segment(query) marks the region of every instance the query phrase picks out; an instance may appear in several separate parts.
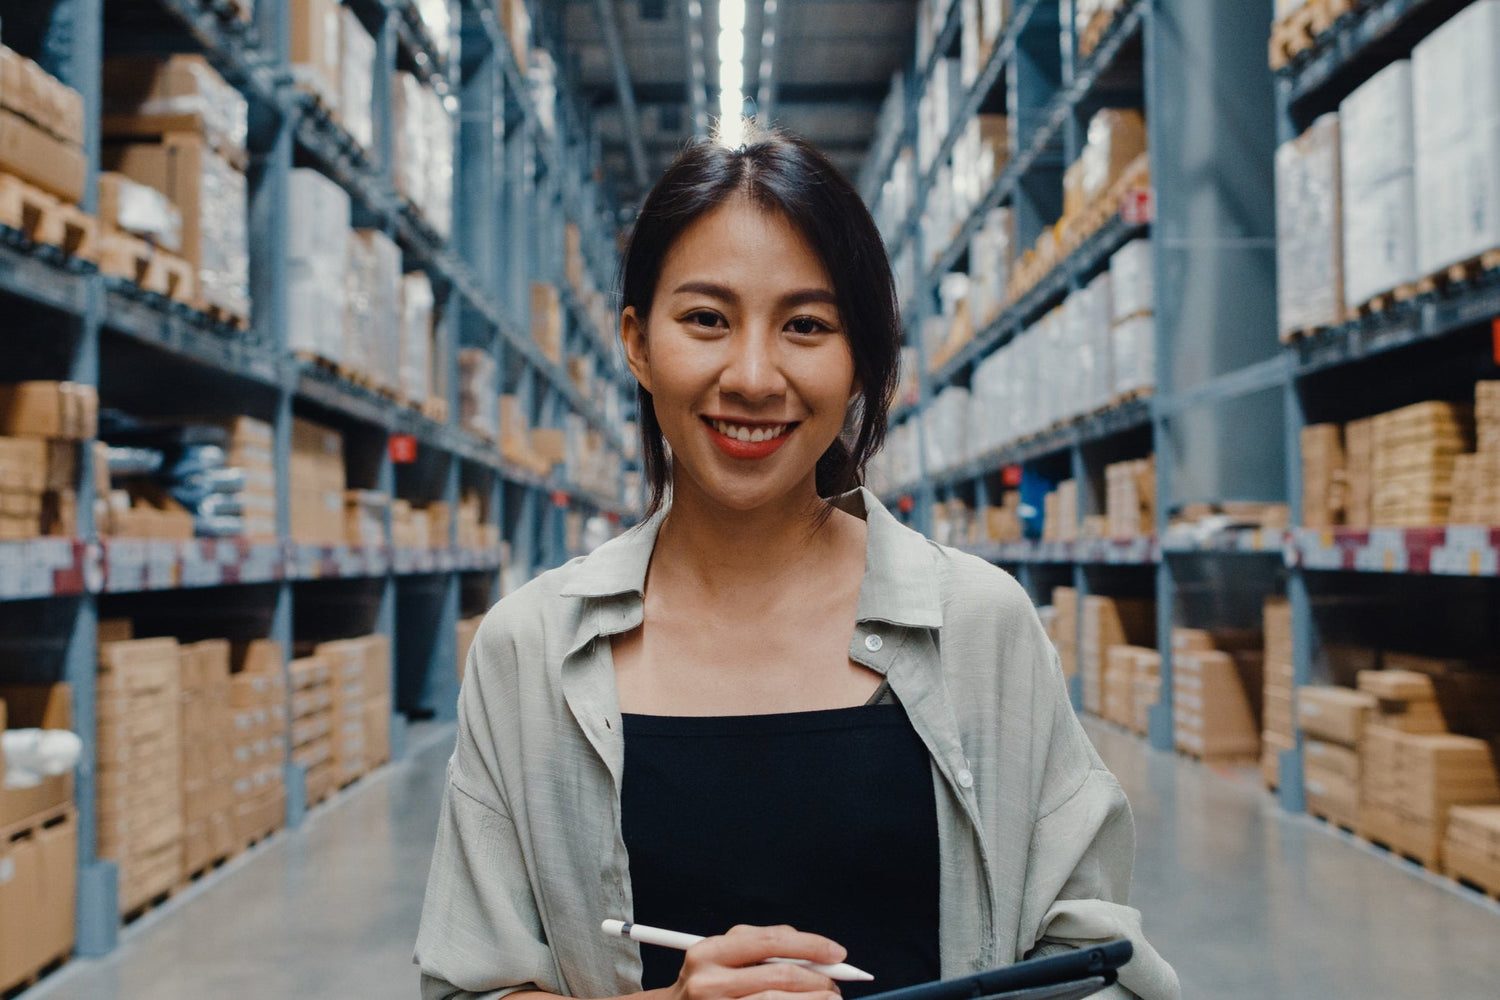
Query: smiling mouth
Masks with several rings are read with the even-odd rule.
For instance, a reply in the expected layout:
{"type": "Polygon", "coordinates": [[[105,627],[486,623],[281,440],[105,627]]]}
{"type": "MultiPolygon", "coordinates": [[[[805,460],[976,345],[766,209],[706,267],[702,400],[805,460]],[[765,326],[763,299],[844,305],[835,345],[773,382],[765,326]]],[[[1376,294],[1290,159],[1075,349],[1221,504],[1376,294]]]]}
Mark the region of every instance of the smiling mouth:
{"type": "Polygon", "coordinates": [[[797,423],[759,424],[743,424],[707,417],[703,417],[704,422],[718,433],[731,440],[743,443],[757,444],[775,440],[784,436],[795,427],[797,423]]]}

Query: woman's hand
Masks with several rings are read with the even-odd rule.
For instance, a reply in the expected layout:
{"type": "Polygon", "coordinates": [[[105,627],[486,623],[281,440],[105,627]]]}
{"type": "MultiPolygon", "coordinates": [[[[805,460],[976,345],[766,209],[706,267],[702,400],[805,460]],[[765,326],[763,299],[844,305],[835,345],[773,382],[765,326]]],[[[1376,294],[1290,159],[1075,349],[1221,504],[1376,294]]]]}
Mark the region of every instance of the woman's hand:
{"type": "Polygon", "coordinates": [[[719,936],[706,938],[686,951],[679,979],[667,993],[671,1000],[839,1000],[841,993],[832,979],[803,965],[784,962],[767,963],[770,958],[801,959],[824,965],[838,964],[846,958],[846,949],[826,937],[798,931],[789,926],[761,927],[740,925],[719,936]]]}

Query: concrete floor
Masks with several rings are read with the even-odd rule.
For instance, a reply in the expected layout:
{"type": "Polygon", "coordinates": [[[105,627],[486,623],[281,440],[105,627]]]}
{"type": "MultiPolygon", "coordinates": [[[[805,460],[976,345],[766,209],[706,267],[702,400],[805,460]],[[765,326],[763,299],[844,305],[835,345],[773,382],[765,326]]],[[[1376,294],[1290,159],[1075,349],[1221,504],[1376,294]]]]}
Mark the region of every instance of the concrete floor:
{"type": "MultiPolygon", "coordinates": [[[[1089,730],[1133,802],[1140,841],[1133,903],[1144,912],[1148,936],[1179,971],[1187,1000],[1376,998],[1494,1000],[1500,992],[1500,908],[1335,836],[1311,820],[1283,815],[1248,770],[1217,771],[1147,749],[1141,741],[1102,724],[1089,730]]],[[[126,932],[120,948],[105,960],[78,960],[27,994],[23,1000],[415,1000],[418,980],[410,959],[452,731],[439,727],[411,733],[411,756],[343,794],[294,833],[282,834],[126,932]]]]}

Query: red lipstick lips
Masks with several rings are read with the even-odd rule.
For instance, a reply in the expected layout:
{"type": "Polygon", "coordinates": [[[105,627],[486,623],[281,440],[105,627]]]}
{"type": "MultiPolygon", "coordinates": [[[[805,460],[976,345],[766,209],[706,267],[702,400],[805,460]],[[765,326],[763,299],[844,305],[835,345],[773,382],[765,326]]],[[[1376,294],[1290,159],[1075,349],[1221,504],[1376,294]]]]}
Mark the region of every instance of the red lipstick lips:
{"type": "Polygon", "coordinates": [[[743,441],[726,435],[717,430],[708,418],[704,418],[703,423],[711,439],[720,451],[732,458],[744,460],[753,460],[764,459],[779,450],[795,429],[795,425],[788,426],[786,430],[774,438],[756,442],[743,441]]]}

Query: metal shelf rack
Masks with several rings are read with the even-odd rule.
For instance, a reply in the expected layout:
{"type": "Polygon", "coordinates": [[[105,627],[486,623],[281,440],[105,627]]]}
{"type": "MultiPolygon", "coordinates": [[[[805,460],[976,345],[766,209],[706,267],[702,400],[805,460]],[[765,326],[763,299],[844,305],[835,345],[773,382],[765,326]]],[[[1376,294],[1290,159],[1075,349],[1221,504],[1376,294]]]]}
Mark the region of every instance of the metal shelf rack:
{"type": "MultiPolygon", "coordinates": [[[[9,42],[85,95],[90,173],[85,210],[95,206],[103,57],[133,51],[199,51],[250,103],[249,229],[252,252],[250,329],[237,330],[34,246],[8,229],[0,233],[0,299],[18,319],[6,326],[13,378],[63,378],[100,387],[101,398],[149,396],[270,421],[275,429],[279,541],[253,544],[239,539],[176,541],[99,538],[94,531],[92,470],[83,462],[79,537],[0,543],[0,602],[18,614],[35,601],[43,629],[65,620],[64,633],[34,636],[58,655],[24,668],[26,679],[68,681],[87,763],[95,754],[96,625],[126,596],[222,588],[224,605],[260,623],[289,653],[303,630],[299,612],[310,594],[315,619],[333,594],[393,641],[398,714],[392,720],[393,749],[399,757],[405,715],[452,717],[456,707],[455,624],[499,597],[502,549],[460,549],[456,534],[435,549],[302,545],[289,538],[291,419],[304,414],[343,430],[352,481],[409,499],[457,502],[463,488],[481,490],[510,550],[510,572],[517,583],[570,557],[564,528],[570,515],[631,520],[638,500],[625,495],[623,482],[605,495],[518,467],[458,423],[457,350],[471,345],[491,351],[500,373],[494,392],[515,394],[534,426],[556,426],[576,412],[618,453],[626,449],[619,406],[601,406],[584,395],[529,337],[529,282],[546,281],[565,290],[564,354],[591,354],[616,395],[629,385],[610,330],[599,330],[565,281],[562,249],[564,224],[577,224],[594,286],[610,288],[615,256],[611,196],[591,181],[588,125],[562,115],[548,131],[489,0],[455,0],[451,59],[440,58],[409,0],[348,0],[377,41],[373,107],[379,140],[365,151],[290,84],[288,0],[257,0],[249,23],[218,0],[0,0],[9,42]],[[287,347],[288,177],[294,163],[314,166],[351,191],[360,225],[382,229],[401,246],[406,267],[430,274],[438,300],[450,418],[439,422],[292,356],[287,347]],[[456,122],[454,236],[441,240],[395,191],[390,159],[390,78],[401,66],[447,97],[456,122]],[[418,463],[396,466],[387,446],[396,433],[416,439],[418,463]],[[136,28],[125,6],[150,10],[151,38],[136,28]]],[[[96,806],[91,762],[77,774],[80,860],[77,952],[99,956],[114,949],[120,928],[114,864],[95,858],[96,806]]],[[[301,768],[288,765],[288,825],[303,819],[301,768]]]]}
{"type": "MultiPolygon", "coordinates": [[[[952,120],[932,166],[919,174],[913,208],[888,236],[892,256],[911,250],[920,262],[916,292],[903,306],[909,344],[934,310],[940,277],[961,264],[988,211],[1005,204],[1014,209],[1013,246],[1027,247],[1062,214],[1062,170],[1081,153],[1089,116],[1100,107],[1139,107],[1146,116],[1155,204],[1146,219],[1113,218],[936,370],[921,372],[919,395],[893,408],[892,423],[918,418],[943,387],[966,384],[974,366],[1098,273],[1114,251],[1139,235],[1153,236],[1157,368],[1155,390],[950,469],[930,470],[922,455],[921,479],[887,495],[919,530],[931,530],[933,505],[955,496],[986,505],[1002,471],[1080,483],[1080,517],[1103,511],[1103,467],[1110,462],[1156,454],[1160,513],[1155,537],[1122,542],[1024,543],[976,548],[975,553],[1013,569],[1036,599],[1047,600],[1051,585],[1071,584],[1083,595],[1122,588],[1156,596],[1163,667],[1162,697],[1152,716],[1152,745],[1172,748],[1171,628],[1214,616],[1197,598],[1197,586],[1181,587],[1229,558],[1236,573],[1264,574],[1273,588],[1280,566],[1282,551],[1280,536],[1164,546],[1171,509],[1187,502],[1286,500],[1284,393],[1294,366],[1283,356],[1275,335],[1273,153],[1276,139],[1272,79],[1263,48],[1243,43],[1264,33],[1273,15],[1270,1],[1209,6],[1189,0],[1137,0],[1123,4],[1088,58],[1080,56],[1069,0],[1020,0],[952,120]],[[920,222],[943,158],[950,154],[969,118],[997,100],[1001,86],[1011,126],[1009,158],[995,181],[942,247],[923,247],[920,222]]],[[[931,66],[911,74],[904,127],[883,141],[896,149],[916,134],[916,107],[931,66]]],[[[874,198],[882,177],[863,187],[874,198]]]]}
{"type": "MultiPolygon", "coordinates": [[[[1404,405],[1406,385],[1423,367],[1442,366],[1456,380],[1500,377],[1500,341],[1478,350],[1478,340],[1493,328],[1500,337],[1500,272],[1489,271],[1452,283],[1286,345],[1289,374],[1285,388],[1287,479],[1294,525],[1285,545],[1286,583],[1292,614],[1295,683],[1299,686],[1327,681],[1316,676],[1323,628],[1314,598],[1319,594],[1363,591],[1371,587],[1452,586],[1493,618],[1500,592],[1492,588],[1500,563],[1496,542],[1500,533],[1488,526],[1411,529],[1318,530],[1299,527],[1303,478],[1299,442],[1302,428],[1323,419],[1349,419],[1382,411],[1388,399],[1404,405]]],[[[1332,110],[1360,84],[1393,61],[1407,57],[1422,38],[1468,4],[1469,0],[1372,0],[1343,15],[1275,75],[1277,142],[1295,139],[1315,117],[1332,110]]],[[[1279,797],[1287,811],[1302,812],[1305,804],[1300,738],[1296,749],[1281,753],[1279,797]]]]}

